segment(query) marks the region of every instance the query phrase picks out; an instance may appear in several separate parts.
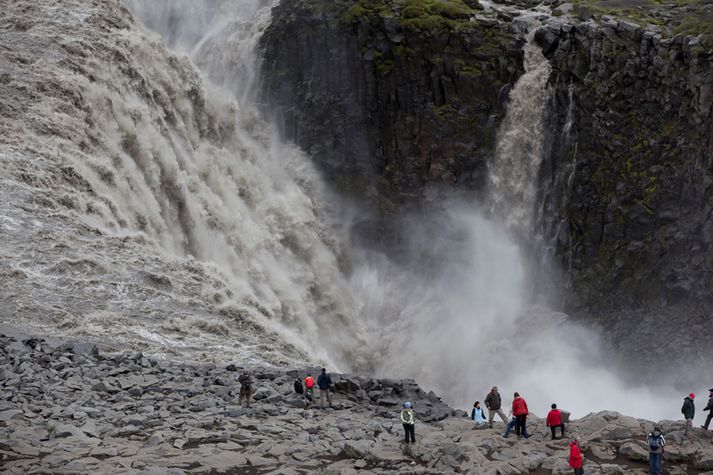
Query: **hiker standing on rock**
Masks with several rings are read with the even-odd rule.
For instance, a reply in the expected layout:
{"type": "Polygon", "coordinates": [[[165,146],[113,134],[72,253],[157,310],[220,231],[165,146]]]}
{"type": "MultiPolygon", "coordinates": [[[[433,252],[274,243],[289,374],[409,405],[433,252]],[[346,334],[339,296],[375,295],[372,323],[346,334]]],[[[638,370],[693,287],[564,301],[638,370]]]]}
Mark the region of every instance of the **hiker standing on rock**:
{"type": "Polygon", "coordinates": [[[489,420],[488,418],[489,427],[492,428],[495,414],[498,414],[505,424],[508,424],[508,421],[504,413],[501,408],[502,404],[501,397],[498,391],[498,388],[494,386],[491,391],[486,397],[484,401],[485,405],[489,412],[489,420]]]}
{"type": "Polygon", "coordinates": [[[695,407],[694,402],[695,394],[691,392],[684,400],[683,407],[682,405],[681,411],[684,416],[686,424],[685,426],[684,435],[688,436],[689,432],[693,427],[693,422],[695,411],[695,407]]]}
{"type": "Polygon", "coordinates": [[[647,436],[647,444],[649,447],[649,471],[650,475],[661,475],[662,459],[665,443],[665,439],[661,432],[659,427],[655,427],[653,431],[647,436]]]}
{"type": "Polygon", "coordinates": [[[476,401],[471,412],[471,418],[474,422],[476,428],[480,428],[484,427],[487,422],[484,412],[480,405],[480,401],[476,401]]]}
{"type": "Polygon", "coordinates": [[[332,404],[331,388],[332,384],[331,376],[327,373],[325,368],[322,368],[321,373],[318,377],[317,384],[319,388],[320,392],[320,407],[323,408],[325,407],[325,399],[329,402],[330,408],[332,404]]]}
{"type": "Polygon", "coordinates": [[[313,402],[314,396],[314,391],[315,381],[310,372],[307,376],[305,379],[305,398],[308,402],[308,406],[313,402]]]}
{"type": "Polygon", "coordinates": [[[252,393],[252,381],[250,376],[246,370],[239,376],[238,381],[241,385],[239,395],[239,405],[245,401],[246,406],[249,407],[252,393]]]}
{"type": "Polygon", "coordinates": [[[579,442],[578,438],[574,437],[570,445],[570,453],[568,462],[570,466],[574,471],[574,475],[584,475],[583,466],[583,457],[579,446],[579,442]]]}
{"type": "Polygon", "coordinates": [[[517,422],[516,429],[516,433],[519,437],[521,435],[526,438],[530,437],[527,433],[526,424],[526,418],[529,413],[527,405],[525,400],[520,396],[518,392],[514,392],[514,399],[512,405],[512,413],[516,418],[517,422]]]}
{"type": "Polygon", "coordinates": [[[707,430],[708,430],[711,419],[713,419],[713,388],[712,388],[710,389],[709,390],[709,399],[707,404],[703,411],[709,411],[709,413],[706,419],[705,424],[701,427],[707,430]]]}
{"type": "Polygon", "coordinates": [[[557,405],[553,403],[549,412],[546,419],[546,425],[550,427],[552,440],[556,440],[556,428],[559,427],[561,431],[561,437],[564,438],[565,432],[565,426],[562,420],[562,416],[561,412],[557,409],[557,405]]]}
{"type": "Polygon", "coordinates": [[[400,417],[403,424],[404,429],[405,433],[405,440],[406,444],[410,443],[415,443],[415,418],[411,403],[407,401],[403,405],[404,408],[401,412],[400,417]]]}

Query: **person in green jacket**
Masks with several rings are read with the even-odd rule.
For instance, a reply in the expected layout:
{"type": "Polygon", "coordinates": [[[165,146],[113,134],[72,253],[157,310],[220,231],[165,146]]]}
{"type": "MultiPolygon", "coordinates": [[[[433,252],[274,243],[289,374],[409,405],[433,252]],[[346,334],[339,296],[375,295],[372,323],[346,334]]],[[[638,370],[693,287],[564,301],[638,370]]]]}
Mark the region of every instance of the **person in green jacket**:
{"type": "Polygon", "coordinates": [[[690,393],[684,400],[683,407],[682,405],[681,411],[684,416],[686,422],[684,434],[687,437],[689,433],[693,426],[693,421],[695,413],[695,407],[694,403],[695,395],[694,393],[690,393]]]}

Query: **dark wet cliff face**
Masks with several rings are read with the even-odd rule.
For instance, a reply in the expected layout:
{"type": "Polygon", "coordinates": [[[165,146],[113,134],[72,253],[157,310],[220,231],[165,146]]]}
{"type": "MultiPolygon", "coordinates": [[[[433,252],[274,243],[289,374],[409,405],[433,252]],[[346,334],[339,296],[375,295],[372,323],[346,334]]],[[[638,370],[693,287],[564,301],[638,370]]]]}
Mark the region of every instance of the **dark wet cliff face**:
{"type": "Polygon", "coordinates": [[[433,2],[414,2],[386,7],[383,2],[361,1],[322,1],[284,0],[273,11],[273,22],[264,36],[263,93],[287,135],[310,153],[322,167],[337,190],[358,197],[380,215],[389,214],[406,205],[418,205],[423,201],[426,184],[443,184],[479,191],[484,184],[487,158],[492,154],[497,128],[502,118],[508,89],[521,72],[521,41],[512,32],[512,25],[489,20],[474,20],[477,2],[452,1],[440,7],[433,2]]]}
{"type": "MultiPolygon", "coordinates": [[[[708,331],[713,281],[713,124],[711,105],[713,98],[713,9],[700,2],[694,7],[675,5],[657,10],[621,10],[622,15],[640,15],[642,24],[659,21],[662,27],[642,27],[620,18],[582,10],[575,1],[574,10],[564,4],[536,37],[554,68],[550,80],[554,96],[548,107],[547,147],[540,175],[537,232],[550,245],[565,276],[565,310],[603,322],[620,341],[638,349],[653,345],[686,347],[689,331],[708,331]]],[[[264,52],[264,98],[281,120],[285,133],[314,156],[338,191],[363,198],[382,218],[406,206],[421,207],[431,194],[424,192],[437,184],[477,194],[483,190],[498,128],[505,113],[508,91],[522,73],[522,35],[508,14],[483,15],[476,3],[446,2],[460,7],[444,12],[427,11],[435,2],[393,2],[402,5],[422,4],[421,10],[382,6],[385,2],[361,0],[312,2],[284,0],[274,10],[274,22],[262,40],[264,52]]]]}
{"type": "Polygon", "coordinates": [[[546,232],[555,238],[560,262],[568,269],[572,285],[569,306],[571,311],[598,314],[629,309],[675,318],[676,325],[705,330],[713,280],[713,121],[711,117],[713,98],[713,43],[710,36],[692,33],[669,36],[660,28],[639,26],[608,18],[596,24],[553,23],[537,35],[554,67],[557,93],[551,132],[553,144],[547,169],[546,232]]]}

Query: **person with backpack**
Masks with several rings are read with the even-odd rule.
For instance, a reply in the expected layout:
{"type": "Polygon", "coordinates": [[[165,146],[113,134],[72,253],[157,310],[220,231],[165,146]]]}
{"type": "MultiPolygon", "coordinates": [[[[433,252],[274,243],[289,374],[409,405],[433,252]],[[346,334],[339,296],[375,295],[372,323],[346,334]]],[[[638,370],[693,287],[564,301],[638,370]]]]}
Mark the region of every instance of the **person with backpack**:
{"type": "Polygon", "coordinates": [[[547,414],[546,421],[546,425],[550,427],[551,433],[551,439],[554,440],[556,439],[556,428],[559,427],[561,432],[561,438],[564,438],[565,434],[565,426],[563,422],[561,412],[557,408],[557,406],[554,402],[551,406],[551,411],[547,414]]]}
{"type": "Polygon", "coordinates": [[[315,381],[310,372],[305,379],[305,398],[308,402],[308,406],[313,402],[314,396],[314,391],[315,381]]]}
{"type": "Polygon", "coordinates": [[[504,423],[508,425],[508,421],[504,413],[501,409],[502,404],[501,397],[496,386],[494,386],[491,391],[486,397],[484,401],[485,405],[489,412],[489,416],[488,420],[489,424],[489,428],[493,428],[493,421],[496,414],[498,414],[504,423]]]}
{"type": "Polygon", "coordinates": [[[579,444],[579,440],[575,436],[570,444],[570,452],[568,461],[569,465],[574,471],[574,475],[584,475],[583,466],[583,456],[579,444]]]}
{"type": "Polygon", "coordinates": [[[512,405],[512,413],[516,418],[517,422],[516,429],[516,433],[519,437],[521,435],[525,438],[529,438],[526,427],[526,418],[529,413],[527,405],[525,400],[520,396],[518,392],[514,392],[514,399],[512,405]]]}
{"type": "Polygon", "coordinates": [[[401,412],[400,417],[404,428],[405,434],[405,443],[408,444],[410,440],[410,442],[415,444],[415,417],[414,413],[412,409],[412,404],[408,401],[403,404],[404,409],[401,412]]]}
{"type": "Polygon", "coordinates": [[[707,404],[703,411],[709,411],[709,413],[706,419],[705,424],[701,427],[707,430],[708,430],[710,423],[713,418],[713,388],[712,388],[710,389],[709,390],[709,399],[707,404]]]}
{"type": "Polygon", "coordinates": [[[252,393],[252,381],[250,376],[246,370],[239,376],[238,381],[241,385],[239,395],[239,400],[238,404],[242,404],[245,400],[245,404],[248,408],[250,405],[250,401],[252,393]]]}
{"type": "Polygon", "coordinates": [[[682,405],[681,411],[684,416],[686,425],[685,424],[684,436],[688,436],[689,432],[693,427],[693,422],[695,411],[695,407],[694,402],[695,394],[691,392],[684,400],[683,407],[682,405]]]}
{"type": "Polygon", "coordinates": [[[487,421],[483,410],[480,406],[480,402],[476,401],[471,412],[471,418],[475,424],[475,428],[478,429],[482,428],[486,425],[487,421]]]}
{"type": "Polygon", "coordinates": [[[332,403],[332,399],[331,392],[332,383],[331,376],[327,373],[325,368],[322,368],[321,373],[318,377],[317,384],[319,388],[320,396],[320,407],[323,408],[325,407],[325,401],[328,401],[331,408],[332,403]]]}
{"type": "Polygon", "coordinates": [[[649,448],[649,471],[650,475],[661,475],[662,457],[664,451],[665,439],[658,426],[656,426],[647,438],[647,444],[649,448]]]}

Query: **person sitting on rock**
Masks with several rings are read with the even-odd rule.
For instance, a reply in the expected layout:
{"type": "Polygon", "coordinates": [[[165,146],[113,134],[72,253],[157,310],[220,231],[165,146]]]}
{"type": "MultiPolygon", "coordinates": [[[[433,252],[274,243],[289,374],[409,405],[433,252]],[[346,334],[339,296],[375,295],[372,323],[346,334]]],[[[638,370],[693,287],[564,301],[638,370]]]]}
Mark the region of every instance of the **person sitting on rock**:
{"type": "Polygon", "coordinates": [[[480,401],[476,401],[471,412],[471,418],[474,422],[476,429],[482,428],[486,425],[487,421],[483,410],[480,405],[480,401]]]}
{"type": "Polygon", "coordinates": [[[547,414],[546,421],[546,425],[550,427],[552,440],[556,440],[556,428],[559,427],[561,431],[561,437],[563,438],[565,434],[565,426],[562,420],[562,416],[561,412],[557,408],[557,406],[554,402],[551,406],[551,411],[547,414]]]}
{"type": "Polygon", "coordinates": [[[488,420],[490,429],[493,427],[493,421],[496,414],[498,414],[505,424],[508,424],[508,421],[504,413],[501,409],[502,402],[501,397],[498,391],[498,388],[494,386],[491,391],[486,397],[484,401],[485,405],[489,412],[489,416],[488,420]]]}
{"type": "Polygon", "coordinates": [[[310,372],[305,379],[305,398],[308,403],[308,405],[312,403],[314,398],[314,391],[315,381],[310,372]]]}
{"type": "Polygon", "coordinates": [[[241,385],[239,395],[239,404],[243,403],[243,401],[248,408],[250,405],[250,401],[252,394],[252,381],[249,372],[245,371],[239,376],[238,381],[241,385]]]}
{"type": "Polygon", "coordinates": [[[706,419],[705,424],[701,427],[707,430],[709,429],[709,424],[710,426],[711,419],[713,419],[713,388],[712,388],[710,389],[709,390],[709,399],[707,404],[703,411],[709,411],[709,413],[706,419]]]}
{"type": "Polygon", "coordinates": [[[407,401],[403,404],[404,409],[401,412],[400,417],[404,428],[405,434],[405,440],[406,444],[410,443],[415,443],[415,418],[411,403],[407,401]]]}
{"type": "Polygon", "coordinates": [[[579,440],[575,437],[572,441],[570,445],[570,453],[568,462],[570,466],[574,471],[574,475],[583,475],[583,458],[579,444],[579,440]]]}
{"type": "Polygon", "coordinates": [[[689,430],[692,430],[693,426],[693,421],[695,413],[695,407],[694,402],[695,394],[691,392],[684,400],[683,407],[682,405],[681,411],[684,416],[685,422],[686,423],[684,432],[684,436],[689,436],[689,430]]]}
{"type": "Polygon", "coordinates": [[[322,368],[321,373],[318,377],[317,384],[319,388],[320,400],[320,407],[323,408],[325,407],[325,401],[328,401],[331,408],[332,402],[331,389],[332,383],[331,376],[327,373],[325,368],[322,368]]]}
{"type": "Polygon", "coordinates": [[[662,456],[664,451],[665,439],[658,426],[647,436],[647,444],[649,447],[649,471],[650,475],[661,475],[662,465],[662,456]]]}
{"type": "Polygon", "coordinates": [[[517,418],[516,433],[519,437],[521,435],[525,438],[529,437],[526,427],[526,418],[529,413],[526,401],[522,398],[518,392],[514,392],[514,399],[512,405],[512,414],[517,418]]]}

